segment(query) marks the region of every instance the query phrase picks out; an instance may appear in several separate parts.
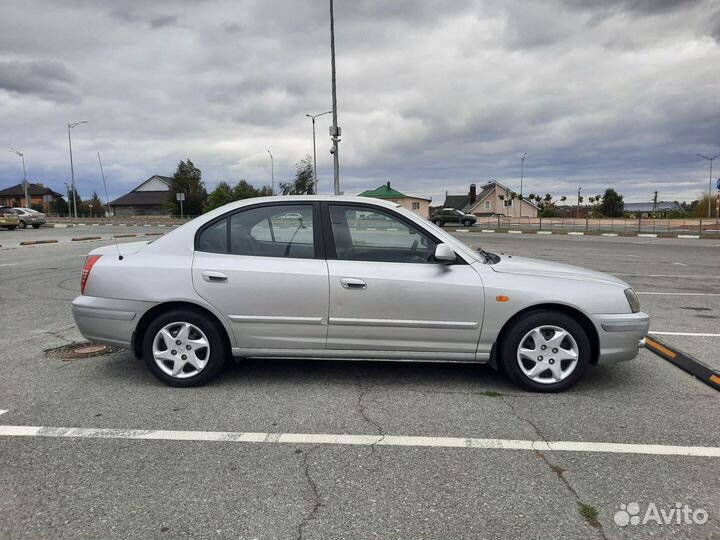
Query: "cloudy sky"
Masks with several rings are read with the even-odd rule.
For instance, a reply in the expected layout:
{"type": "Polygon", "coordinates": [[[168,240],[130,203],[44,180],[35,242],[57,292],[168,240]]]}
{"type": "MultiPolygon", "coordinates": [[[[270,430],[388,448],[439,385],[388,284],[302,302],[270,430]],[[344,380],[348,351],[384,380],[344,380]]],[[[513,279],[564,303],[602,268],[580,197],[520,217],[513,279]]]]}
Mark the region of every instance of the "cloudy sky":
{"type": "MultiPolygon", "coordinates": [[[[442,202],[445,192],[465,193],[469,184],[497,179],[519,190],[520,158],[526,152],[524,191],[571,195],[580,185],[588,196],[614,186],[631,201],[649,200],[657,189],[662,200],[693,199],[708,186],[708,165],[694,154],[720,152],[720,0],[335,0],[342,190],[351,194],[389,181],[399,190],[442,202]]],[[[192,158],[210,189],[221,180],[270,184],[269,148],[275,156],[276,181],[290,179],[296,162],[312,151],[311,122],[305,115],[330,109],[329,13],[327,0],[142,1],[128,0],[0,0],[0,136],[2,145],[25,152],[29,178],[61,191],[70,177],[66,123],[88,120],[72,132],[76,177],[81,197],[102,190],[96,153],[101,153],[112,199],[154,174],[172,175],[178,160],[192,158]]],[[[332,182],[328,115],[318,119],[318,163],[321,191],[330,192],[332,182]]],[[[0,157],[0,188],[21,180],[20,158],[4,151],[0,157]]]]}

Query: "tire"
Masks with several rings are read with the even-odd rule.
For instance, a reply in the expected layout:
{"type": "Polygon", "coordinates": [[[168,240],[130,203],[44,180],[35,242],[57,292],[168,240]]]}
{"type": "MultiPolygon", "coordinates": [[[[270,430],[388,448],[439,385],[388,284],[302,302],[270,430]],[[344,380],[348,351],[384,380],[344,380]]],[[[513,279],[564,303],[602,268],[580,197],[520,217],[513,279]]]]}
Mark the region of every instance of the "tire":
{"type": "Polygon", "coordinates": [[[516,321],[505,333],[499,347],[501,363],[504,371],[514,383],[531,391],[552,393],[566,390],[574,385],[583,375],[591,359],[591,344],[586,332],[581,325],[565,313],[547,310],[528,313],[516,321]],[[521,344],[525,353],[520,353],[521,344]],[[576,359],[573,364],[573,352],[576,359]],[[554,356],[563,357],[557,360],[554,356]],[[566,335],[559,334],[566,331],[566,335]]]}
{"type": "Polygon", "coordinates": [[[32,224],[32,226],[35,230],[36,229],[40,228],[41,225],[39,224],[32,224]]]}
{"type": "Polygon", "coordinates": [[[13,226],[7,226],[6,229],[10,231],[12,231],[16,229],[18,227],[15,225],[13,226]]]}
{"type": "Polygon", "coordinates": [[[219,328],[215,321],[200,313],[189,310],[174,310],[160,315],[148,326],[143,337],[143,358],[149,370],[160,380],[168,385],[176,387],[192,387],[205,384],[220,373],[227,361],[228,351],[223,329],[219,328]],[[178,338],[181,342],[180,346],[166,338],[178,338]],[[208,344],[204,351],[202,345],[196,346],[198,342],[203,340],[208,344]],[[176,360],[182,368],[174,375],[176,360]],[[156,360],[154,349],[160,358],[156,360]],[[176,330],[186,331],[180,335],[176,330]],[[186,361],[181,356],[187,356],[186,361]],[[164,330],[170,333],[165,335],[164,330]]]}
{"type": "Polygon", "coordinates": [[[22,230],[23,229],[27,228],[27,224],[23,221],[21,221],[19,222],[19,226],[22,230]]]}
{"type": "Polygon", "coordinates": [[[443,226],[443,221],[439,219],[435,219],[437,220],[433,220],[433,222],[436,226],[441,227],[443,226]]]}
{"type": "Polygon", "coordinates": [[[468,227],[472,225],[474,223],[470,220],[466,219],[462,221],[462,225],[466,227],[468,227]]]}

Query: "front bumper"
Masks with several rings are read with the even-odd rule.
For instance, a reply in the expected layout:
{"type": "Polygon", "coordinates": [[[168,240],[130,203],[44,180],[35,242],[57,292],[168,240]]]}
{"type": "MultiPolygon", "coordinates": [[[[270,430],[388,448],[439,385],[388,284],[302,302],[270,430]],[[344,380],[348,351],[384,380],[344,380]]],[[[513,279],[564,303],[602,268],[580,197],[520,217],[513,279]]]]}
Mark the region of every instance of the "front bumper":
{"type": "Polygon", "coordinates": [[[142,315],[156,304],[149,302],[124,300],[81,295],[75,298],[72,303],[72,312],[76,325],[83,336],[90,341],[130,349],[132,341],[132,335],[142,315]]]}
{"type": "Polygon", "coordinates": [[[631,314],[607,315],[592,315],[599,339],[599,349],[598,364],[606,364],[633,359],[637,356],[640,344],[647,334],[650,323],[649,316],[642,312],[631,314]]]}

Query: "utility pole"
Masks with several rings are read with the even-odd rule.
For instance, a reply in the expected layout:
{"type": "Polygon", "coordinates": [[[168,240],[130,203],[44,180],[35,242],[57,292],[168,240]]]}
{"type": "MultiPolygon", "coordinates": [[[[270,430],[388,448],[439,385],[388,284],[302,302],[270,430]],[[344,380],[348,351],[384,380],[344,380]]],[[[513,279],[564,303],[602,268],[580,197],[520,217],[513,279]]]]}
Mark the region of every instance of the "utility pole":
{"type": "Polygon", "coordinates": [[[577,200],[577,209],[576,218],[579,218],[580,216],[580,209],[581,193],[582,187],[579,187],[578,189],[577,200]]]}
{"type": "Polygon", "coordinates": [[[22,160],[23,176],[23,180],[22,184],[24,189],[25,203],[25,208],[31,208],[31,202],[29,197],[28,188],[25,165],[24,154],[15,149],[11,148],[10,147],[10,151],[18,155],[22,160]]]}
{"type": "Polygon", "coordinates": [[[316,140],[315,119],[320,116],[327,114],[331,114],[332,110],[314,115],[306,114],[307,117],[311,118],[312,122],[313,138],[313,161],[314,183],[314,194],[318,194],[317,162],[316,144],[316,140]]]}
{"type": "Polygon", "coordinates": [[[658,191],[655,191],[654,193],[653,208],[653,217],[656,218],[657,216],[657,206],[658,200],[657,202],[658,196],[658,191]]]}
{"type": "Polygon", "coordinates": [[[268,148],[268,154],[270,155],[271,163],[271,194],[274,195],[274,159],[272,154],[270,150],[268,148]]]}
{"type": "Polygon", "coordinates": [[[87,123],[87,121],[79,121],[81,122],[69,123],[67,124],[68,130],[68,135],[70,156],[71,174],[71,179],[73,203],[72,207],[73,209],[74,218],[77,219],[78,218],[77,211],[77,194],[75,184],[74,172],[73,159],[71,137],[71,129],[72,129],[81,124],[87,123]]]}
{"type": "Polygon", "coordinates": [[[708,191],[708,218],[712,217],[711,216],[711,210],[712,188],[712,165],[714,160],[720,157],[720,152],[714,156],[710,157],[700,154],[695,154],[698,156],[710,162],[709,188],[708,191]]]}
{"type": "Polygon", "coordinates": [[[331,44],[331,74],[332,96],[332,108],[333,124],[330,128],[330,136],[333,143],[331,151],[333,155],[334,181],[334,194],[339,196],[340,192],[339,161],[338,144],[340,140],[341,130],[337,123],[337,106],[336,83],[335,52],[334,27],[334,9],[333,0],[330,0],[330,22],[331,44]]]}

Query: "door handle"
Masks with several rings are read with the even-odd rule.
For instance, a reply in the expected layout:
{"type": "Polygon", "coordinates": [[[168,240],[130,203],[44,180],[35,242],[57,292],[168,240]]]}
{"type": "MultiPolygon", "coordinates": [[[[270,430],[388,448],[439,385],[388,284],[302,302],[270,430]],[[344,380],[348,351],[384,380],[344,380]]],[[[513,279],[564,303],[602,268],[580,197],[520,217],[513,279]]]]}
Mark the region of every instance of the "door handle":
{"type": "Polygon", "coordinates": [[[208,282],[215,282],[220,283],[229,281],[227,275],[223,273],[215,271],[203,271],[202,274],[203,279],[208,282]]]}
{"type": "Polygon", "coordinates": [[[363,290],[367,288],[366,284],[363,280],[355,278],[341,278],[340,281],[343,288],[348,289],[354,289],[363,290]]]}

